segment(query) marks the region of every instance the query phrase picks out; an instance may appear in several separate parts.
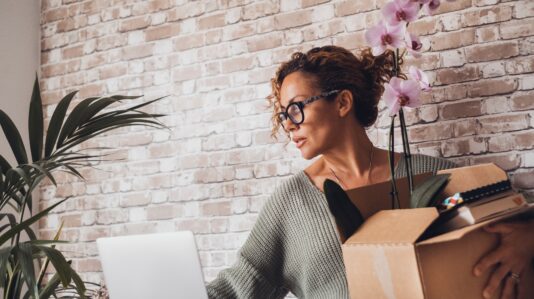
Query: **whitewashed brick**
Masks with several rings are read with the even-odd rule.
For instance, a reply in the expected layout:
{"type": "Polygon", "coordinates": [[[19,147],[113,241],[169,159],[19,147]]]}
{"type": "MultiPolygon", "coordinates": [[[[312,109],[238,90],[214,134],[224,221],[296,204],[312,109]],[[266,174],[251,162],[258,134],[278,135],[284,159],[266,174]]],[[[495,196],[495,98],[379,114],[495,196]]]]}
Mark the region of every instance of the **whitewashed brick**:
{"type": "Polygon", "coordinates": [[[455,49],[457,50],[445,51],[441,53],[440,52],[441,63],[442,67],[453,67],[465,65],[466,61],[463,49],[455,49]]]}
{"type": "Polygon", "coordinates": [[[235,141],[238,146],[245,147],[250,146],[252,141],[252,134],[249,132],[240,132],[235,135],[235,141]]]}
{"type": "Polygon", "coordinates": [[[228,228],[230,232],[235,232],[250,231],[252,228],[258,216],[254,215],[235,215],[229,220],[229,224],[228,228]]]}
{"type": "Polygon", "coordinates": [[[494,77],[501,76],[505,75],[505,71],[504,62],[492,62],[486,64],[482,66],[481,70],[484,78],[489,78],[494,77]]]}
{"type": "Polygon", "coordinates": [[[241,19],[241,7],[236,7],[238,8],[234,8],[227,11],[226,16],[226,23],[229,24],[233,24],[237,22],[241,19]]]}
{"type": "Polygon", "coordinates": [[[88,25],[94,25],[100,22],[100,15],[98,14],[92,14],[94,15],[89,15],[88,18],[88,25]]]}
{"type": "Polygon", "coordinates": [[[280,11],[282,12],[293,11],[298,9],[301,8],[301,1],[299,0],[281,0],[280,3],[280,11]]]}
{"type": "Polygon", "coordinates": [[[155,13],[151,14],[151,25],[154,26],[163,24],[166,20],[166,13],[161,12],[159,13],[155,13]]]}
{"type": "Polygon", "coordinates": [[[172,53],[173,51],[173,45],[171,40],[161,40],[156,42],[153,50],[155,55],[168,54],[172,53]]]}
{"type": "Polygon", "coordinates": [[[170,82],[170,77],[169,73],[156,73],[154,76],[154,84],[157,85],[161,85],[166,84],[170,82]]]}
{"type": "Polygon", "coordinates": [[[333,18],[335,13],[334,10],[334,6],[332,5],[322,5],[312,10],[312,21],[315,22],[319,22],[332,19],[333,18]]]}
{"type": "Polygon", "coordinates": [[[134,222],[145,221],[146,219],[146,212],[144,207],[140,207],[142,208],[130,208],[129,211],[129,221],[134,222]]]}
{"type": "MultiPolygon", "coordinates": [[[[278,142],[270,138],[270,114],[265,97],[271,94],[271,79],[281,63],[288,60],[292,53],[334,43],[356,49],[365,46],[364,31],[382,18],[380,11],[386,1],[374,1],[369,5],[348,1],[335,2],[322,0],[270,1],[144,1],[123,5],[112,1],[103,7],[70,0],[43,0],[41,71],[45,117],[48,122],[59,99],[71,90],[82,89],[77,99],[114,94],[145,95],[145,100],[167,95],[171,96],[142,111],[167,114],[161,121],[171,129],[166,130],[138,127],[109,132],[91,142],[90,146],[108,146],[114,150],[99,151],[119,160],[94,163],[105,173],[96,174],[84,169],[86,183],[66,176],[58,176],[59,188],[48,185],[40,189],[40,206],[45,207],[60,198],[75,196],[59,207],[50,219],[41,222],[41,233],[48,237],[61,218],[68,222],[64,238],[76,242],[65,247],[84,277],[103,279],[94,262],[97,252],[94,240],[102,236],[189,230],[196,234],[207,280],[233,263],[259,212],[278,184],[316,160],[304,160],[292,142],[285,146],[286,136],[280,131],[278,142]],[[48,15],[51,8],[65,10],[70,16],[48,15]]],[[[404,72],[410,64],[424,69],[432,82],[441,82],[432,93],[422,95],[423,106],[416,111],[407,111],[406,119],[414,138],[412,144],[413,152],[446,157],[463,165],[476,163],[488,157],[517,157],[507,163],[507,170],[518,173],[517,182],[524,184],[525,171],[533,166],[528,133],[534,125],[534,112],[528,104],[528,95],[534,88],[532,77],[533,32],[527,24],[533,13],[530,1],[515,1],[475,0],[472,4],[468,1],[443,2],[439,14],[413,22],[409,28],[422,36],[424,54],[421,59],[405,58],[404,72]],[[488,17],[473,18],[479,11],[488,12],[488,17]],[[489,51],[498,44],[504,51],[489,51]]],[[[380,117],[368,133],[376,145],[386,148],[389,123],[384,103],[379,101],[380,117]]]]}
{"type": "Polygon", "coordinates": [[[142,31],[133,31],[128,33],[128,39],[127,37],[128,43],[128,45],[137,45],[141,44],[145,42],[145,33],[142,31]]]}
{"type": "Polygon", "coordinates": [[[461,19],[461,15],[459,14],[447,14],[441,17],[441,22],[445,31],[452,31],[460,29],[462,26],[461,19]]]}
{"type": "Polygon", "coordinates": [[[129,63],[128,68],[130,71],[130,73],[137,74],[143,73],[144,69],[144,65],[143,62],[139,61],[132,61],[130,62],[129,63]]]}
{"type": "Polygon", "coordinates": [[[527,90],[534,89],[534,77],[532,76],[526,76],[528,77],[524,77],[519,80],[519,89],[522,90],[527,90]]]}

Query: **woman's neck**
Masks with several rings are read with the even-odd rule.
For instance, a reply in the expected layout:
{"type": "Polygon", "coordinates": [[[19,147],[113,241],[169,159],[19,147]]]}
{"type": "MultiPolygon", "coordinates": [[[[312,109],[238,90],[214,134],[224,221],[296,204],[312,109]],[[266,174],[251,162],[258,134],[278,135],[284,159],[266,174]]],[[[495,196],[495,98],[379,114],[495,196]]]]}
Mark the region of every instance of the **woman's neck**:
{"type": "Polygon", "coordinates": [[[355,179],[359,180],[362,179],[369,178],[369,174],[372,169],[372,159],[374,150],[374,146],[369,139],[364,129],[359,126],[351,126],[352,129],[343,132],[332,147],[323,153],[323,158],[326,168],[329,168],[338,178],[355,179]]]}

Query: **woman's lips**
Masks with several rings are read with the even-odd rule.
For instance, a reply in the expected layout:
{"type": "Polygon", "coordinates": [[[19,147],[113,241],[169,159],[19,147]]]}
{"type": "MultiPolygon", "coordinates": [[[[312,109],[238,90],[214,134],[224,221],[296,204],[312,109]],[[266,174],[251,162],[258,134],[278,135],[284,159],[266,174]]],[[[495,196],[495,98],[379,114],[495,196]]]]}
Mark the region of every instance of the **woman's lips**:
{"type": "Polygon", "coordinates": [[[301,148],[306,141],[306,139],[304,138],[300,139],[299,139],[295,141],[296,146],[297,148],[301,148]]]}

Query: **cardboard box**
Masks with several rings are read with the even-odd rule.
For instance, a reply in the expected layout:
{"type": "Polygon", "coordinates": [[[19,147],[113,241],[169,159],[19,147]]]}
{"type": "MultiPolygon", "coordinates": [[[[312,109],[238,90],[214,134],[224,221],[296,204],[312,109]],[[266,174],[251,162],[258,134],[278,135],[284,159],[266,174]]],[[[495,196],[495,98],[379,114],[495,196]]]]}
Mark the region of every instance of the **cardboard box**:
{"type": "MultiPolygon", "coordinates": [[[[367,219],[357,232],[344,242],[342,248],[351,298],[396,299],[437,299],[482,298],[482,292],[490,276],[491,270],[480,277],[475,277],[472,273],[474,266],[483,255],[489,252],[498,245],[498,236],[483,231],[481,226],[510,217],[505,216],[450,232],[425,240],[420,238],[428,227],[438,216],[437,210],[433,208],[390,210],[377,211],[376,205],[382,209],[388,209],[391,205],[389,198],[389,187],[378,184],[348,191],[349,197],[360,208],[367,219]]],[[[451,173],[450,182],[439,197],[446,197],[460,191],[464,191],[503,180],[507,178],[506,173],[492,163],[443,171],[439,173],[451,173]]],[[[521,277],[520,298],[534,298],[534,268],[529,265],[521,277]]],[[[400,183],[401,206],[407,207],[408,199],[405,183],[400,183]]],[[[501,290],[499,289],[492,298],[499,298],[501,290]]]]}

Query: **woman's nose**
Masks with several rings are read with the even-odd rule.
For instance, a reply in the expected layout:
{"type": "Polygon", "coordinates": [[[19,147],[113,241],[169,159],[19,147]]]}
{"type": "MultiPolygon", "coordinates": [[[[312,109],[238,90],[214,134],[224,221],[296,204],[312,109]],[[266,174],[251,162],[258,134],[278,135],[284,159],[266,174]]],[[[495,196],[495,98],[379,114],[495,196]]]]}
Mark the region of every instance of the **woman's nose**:
{"type": "Polygon", "coordinates": [[[297,125],[296,125],[289,119],[291,118],[288,118],[284,120],[283,123],[284,128],[289,132],[290,131],[293,129],[295,129],[299,126],[297,125]]]}

